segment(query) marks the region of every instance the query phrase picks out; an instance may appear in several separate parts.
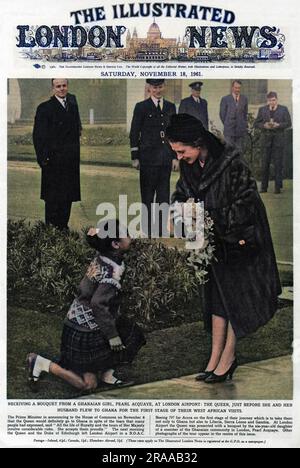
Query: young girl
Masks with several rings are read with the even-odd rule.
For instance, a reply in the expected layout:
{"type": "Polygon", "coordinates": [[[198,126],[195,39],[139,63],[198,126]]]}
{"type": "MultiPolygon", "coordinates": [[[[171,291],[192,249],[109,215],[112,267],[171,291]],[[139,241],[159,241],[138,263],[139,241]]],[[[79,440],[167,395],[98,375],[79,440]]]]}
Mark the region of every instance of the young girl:
{"type": "MultiPolygon", "coordinates": [[[[123,260],[124,253],[130,249],[131,240],[127,234],[121,237],[119,221],[115,221],[115,235],[100,238],[95,229],[90,229],[87,238],[90,245],[99,252],[90,264],[85,275],[80,284],[78,296],[74,300],[67,314],[64,324],[61,345],[61,359],[59,365],[39,355],[32,353],[27,356],[30,383],[34,383],[38,381],[42,372],[50,373],[59,377],[78,389],[84,391],[96,389],[98,383],[97,374],[101,374],[100,380],[105,386],[116,387],[127,386],[134,383],[118,379],[115,373],[116,367],[126,363],[131,363],[139,350],[146,342],[142,331],[135,323],[119,314],[120,303],[121,281],[125,268],[123,260]]],[[[109,221],[100,227],[101,232],[106,232],[113,222],[109,221]]]]}

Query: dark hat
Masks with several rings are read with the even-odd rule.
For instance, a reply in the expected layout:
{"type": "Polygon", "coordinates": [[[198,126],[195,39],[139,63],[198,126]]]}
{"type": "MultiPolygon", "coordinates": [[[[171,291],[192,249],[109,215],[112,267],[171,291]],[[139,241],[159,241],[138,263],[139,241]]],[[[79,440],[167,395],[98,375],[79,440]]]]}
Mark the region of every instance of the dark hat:
{"type": "Polygon", "coordinates": [[[200,145],[200,140],[208,149],[210,154],[213,158],[217,158],[223,154],[224,148],[224,144],[213,134],[207,130],[206,130],[200,120],[188,114],[178,114],[171,117],[170,125],[166,131],[166,135],[171,142],[180,142],[184,144],[191,145],[195,144],[200,145]]]}
{"type": "Polygon", "coordinates": [[[204,136],[208,133],[205,129],[201,121],[194,117],[188,114],[180,114],[171,116],[170,125],[167,129],[166,133],[168,138],[173,141],[179,141],[183,143],[188,143],[193,142],[200,138],[204,136]]]}
{"type": "Polygon", "coordinates": [[[199,91],[199,89],[200,91],[203,85],[203,82],[199,81],[196,82],[194,82],[189,85],[190,88],[191,86],[191,89],[199,91]]]}
{"type": "Polygon", "coordinates": [[[159,86],[165,83],[165,80],[163,79],[148,79],[147,78],[146,83],[153,86],[159,86]]]}

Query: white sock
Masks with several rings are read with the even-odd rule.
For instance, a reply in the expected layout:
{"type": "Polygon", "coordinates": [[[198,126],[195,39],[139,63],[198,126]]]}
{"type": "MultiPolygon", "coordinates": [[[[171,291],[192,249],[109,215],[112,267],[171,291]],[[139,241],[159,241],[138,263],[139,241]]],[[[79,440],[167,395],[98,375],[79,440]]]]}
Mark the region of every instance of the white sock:
{"type": "Polygon", "coordinates": [[[39,355],[38,355],[34,366],[33,373],[34,376],[39,377],[39,376],[41,372],[45,372],[49,373],[49,372],[51,361],[39,355]]]}
{"type": "Polygon", "coordinates": [[[101,379],[104,382],[110,384],[114,384],[118,379],[113,376],[115,375],[113,375],[115,371],[114,369],[110,369],[102,374],[101,379]]]}

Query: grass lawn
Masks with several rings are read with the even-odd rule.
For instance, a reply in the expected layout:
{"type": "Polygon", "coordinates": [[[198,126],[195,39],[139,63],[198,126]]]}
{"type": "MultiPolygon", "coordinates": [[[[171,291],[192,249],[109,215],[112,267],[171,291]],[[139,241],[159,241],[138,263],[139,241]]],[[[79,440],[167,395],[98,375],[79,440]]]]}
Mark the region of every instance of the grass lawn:
{"type": "MultiPolygon", "coordinates": [[[[39,310],[31,310],[9,306],[8,314],[8,398],[67,398],[77,395],[70,387],[49,376],[42,380],[39,393],[33,395],[26,383],[25,357],[28,352],[37,351],[49,357],[58,356],[63,317],[44,313],[39,310]]],[[[148,337],[148,344],[141,352],[133,370],[138,383],[142,383],[195,373],[204,366],[210,345],[209,338],[203,329],[202,322],[150,333],[148,337]]],[[[105,201],[118,205],[118,194],[127,194],[129,203],[140,201],[138,172],[128,167],[113,167],[82,164],[81,168],[82,202],[74,204],[71,220],[71,228],[78,230],[87,225],[94,225],[99,218],[96,214],[98,204],[105,201]]],[[[14,219],[26,219],[33,222],[44,218],[44,203],[39,199],[40,187],[40,170],[35,162],[8,161],[8,217],[14,219]]],[[[289,354],[293,338],[293,326],[292,307],[281,310],[269,324],[254,335],[240,342],[238,354],[241,363],[256,361],[289,354]]],[[[268,213],[278,260],[293,261],[292,243],[293,223],[292,199],[293,187],[292,181],[285,181],[285,190],[282,195],[276,196],[270,193],[263,196],[268,213]]],[[[179,174],[172,174],[172,191],[179,174]]]]}
{"type": "MultiPolygon", "coordinates": [[[[14,307],[8,307],[8,380],[7,395],[9,399],[54,399],[71,398],[79,395],[75,389],[47,374],[39,383],[39,393],[32,393],[27,384],[27,375],[25,361],[27,353],[33,351],[39,352],[49,358],[58,357],[63,318],[36,310],[30,310],[14,307]]],[[[148,343],[141,351],[133,367],[133,373],[137,384],[193,374],[197,372],[206,365],[210,344],[210,340],[201,322],[179,326],[178,327],[154,332],[148,335],[148,343]]],[[[238,349],[238,357],[240,364],[286,355],[292,353],[293,327],[293,319],[292,306],[280,310],[269,324],[253,335],[239,342],[238,349]]]]}
{"type": "MultiPolygon", "coordinates": [[[[128,137],[128,142],[121,142],[126,144],[117,145],[113,144],[106,144],[102,146],[87,146],[82,140],[81,149],[81,161],[84,163],[104,165],[113,165],[130,166],[131,162],[130,146],[128,137]]],[[[31,138],[33,129],[32,125],[14,125],[8,127],[8,137],[12,137],[13,141],[9,139],[8,144],[8,160],[15,161],[36,161],[36,157],[31,138]],[[29,136],[30,144],[13,143],[14,138],[29,136]]],[[[107,126],[103,124],[104,125],[83,126],[83,136],[84,136],[98,129],[102,130],[107,126]]],[[[124,125],[108,125],[107,127],[111,130],[115,128],[116,131],[124,132],[124,125]]]]}
{"type": "MultiPolygon", "coordinates": [[[[103,202],[109,202],[117,206],[119,194],[127,194],[129,204],[138,201],[139,188],[138,173],[134,170],[130,168],[100,167],[84,165],[81,168],[81,184],[82,202],[74,203],[73,208],[70,226],[74,229],[78,230],[87,225],[91,224],[95,224],[100,217],[96,215],[96,209],[99,204],[103,202]]],[[[41,175],[38,166],[34,163],[9,162],[8,177],[8,218],[25,218],[31,221],[39,220],[44,218],[44,202],[39,199],[40,195],[40,183],[41,175]]]]}
{"type": "MultiPolygon", "coordinates": [[[[70,225],[73,229],[80,230],[83,226],[95,224],[100,217],[96,215],[96,209],[99,203],[106,201],[118,206],[118,194],[128,194],[128,203],[140,202],[139,185],[139,173],[131,168],[94,166],[82,164],[81,170],[82,202],[73,204],[73,208],[70,225]]],[[[39,199],[40,191],[40,170],[36,163],[26,162],[8,161],[8,217],[14,219],[26,218],[30,221],[44,219],[44,203],[39,199]]],[[[293,262],[293,182],[287,179],[284,183],[285,191],[280,195],[275,195],[271,192],[262,196],[268,213],[276,253],[278,261],[293,262]]],[[[173,191],[179,174],[172,174],[171,189],[173,191]]]]}
{"type": "MultiPolygon", "coordinates": [[[[118,165],[127,167],[131,165],[131,156],[128,143],[128,145],[123,145],[117,146],[113,145],[95,146],[81,146],[81,162],[84,163],[100,165],[118,165]]],[[[36,156],[32,145],[10,144],[8,146],[8,161],[36,161],[36,156]]]]}

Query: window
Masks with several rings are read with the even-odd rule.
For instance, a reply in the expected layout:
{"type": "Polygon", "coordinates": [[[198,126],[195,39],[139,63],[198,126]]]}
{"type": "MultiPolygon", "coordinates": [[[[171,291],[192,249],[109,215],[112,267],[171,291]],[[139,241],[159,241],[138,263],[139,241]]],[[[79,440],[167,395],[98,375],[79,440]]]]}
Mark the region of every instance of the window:
{"type": "Polygon", "coordinates": [[[243,85],[242,90],[242,94],[247,95],[248,99],[250,105],[257,105],[264,104],[266,101],[266,96],[268,92],[268,80],[264,80],[260,79],[262,80],[242,80],[243,85]]]}

